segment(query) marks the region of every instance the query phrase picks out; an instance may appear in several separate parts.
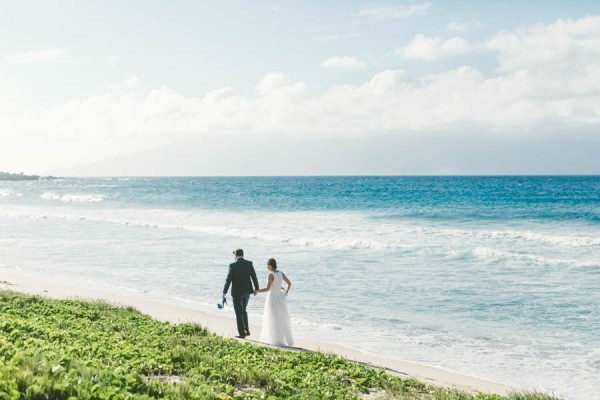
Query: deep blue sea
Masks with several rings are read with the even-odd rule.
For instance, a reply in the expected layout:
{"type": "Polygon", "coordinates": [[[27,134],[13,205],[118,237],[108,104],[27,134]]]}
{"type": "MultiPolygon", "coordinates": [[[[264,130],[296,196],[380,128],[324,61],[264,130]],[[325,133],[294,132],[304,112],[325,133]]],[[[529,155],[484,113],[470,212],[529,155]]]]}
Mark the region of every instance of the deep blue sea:
{"type": "MultiPolygon", "coordinates": [[[[406,177],[70,178],[42,181],[0,182],[0,269],[17,269],[26,274],[183,305],[217,313],[216,305],[234,249],[242,246],[255,265],[262,285],[266,280],[266,260],[272,256],[294,283],[289,302],[295,336],[347,345],[369,353],[427,364],[527,389],[551,391],[568,399],[598,399],[600,376],[600,176],[580,177],[406,177]]],[[[250,300],[251,323],[259,324],[264,297],[250,300]]]]}

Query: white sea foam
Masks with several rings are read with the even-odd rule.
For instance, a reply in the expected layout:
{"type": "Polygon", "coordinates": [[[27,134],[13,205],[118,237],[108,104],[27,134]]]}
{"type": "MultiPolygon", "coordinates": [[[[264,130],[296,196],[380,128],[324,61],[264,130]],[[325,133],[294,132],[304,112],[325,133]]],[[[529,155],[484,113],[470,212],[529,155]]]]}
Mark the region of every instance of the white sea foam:
{"type": "Polygon", "coordinates": [[[77,194],[68,194],[60,195],[56,193],[52,192],[44,192],[40,197],[41,199],[46,200],[54,200],[66,202],[102,202],[106,200],[106,197],[101,195],[77,194]]]}
{"type": "Polygon", "coordinates": [[[22,194],[17,192],[15,192],[11,189],[8,189],[0,188],[0,198],[12,196],[16,196],[18,197],[22,196],[22,194]]]}
{"type": "Polygon", "coordinates": [[[486,230],[479,233],[482,235],[488,235],[492,239],[497,239],[504,240],[508,239],[513,240],[522,240],[545,243],[554,245],[579,247],[600,245],[600,238],[598,237],[562,235],[552,235],[533,232],[529,230],[517,231],[513,230],[497,231],[492,231],[486,230]]]}
{"type": "Polygon", "coordinates": [[[87,188],[112,188],[119,187],[119,185],[111,184],[92,184],[84,186],[87,188]]]}
{"type": "MultiPolygon", "coordinates": [[[[178,229],[212,236],[231,237],[289,244],[294,246],[342,250],[379,250],[434,251],[441,257],[450,258],[473,255],[485,262],[501,262],[508,259],[533,262],[540,264],[588,265],[589,263],[574,259],[547,258],[537,255],[514,253],[502,248],[503,242],[507,248],[514,247],[515,242],[543,248],[550,244],[569,250],[573,247],[595,249],[600,245],[600,239],[591,235],[560,235],[512,230],[489,230],[463,229],[395,224],[382,224],[363,217],[347,213],[300,212],[293,213],[275,212],[242,213],[238,212],[188,212],[160,209],[118,209],[102,210],[64,209],[60,210],[30,207],[19,210],[12,208],[11,214],[34,218],[58,218],[72,220],[84,220],[158,229],[178,229]],[[426,243],[439,243],[431,250],[425,249],[426,243]],[[473,249],[468,251],[468,243],[473,243],[473,249]]],[[[41,199],[68,202],[102,202],[107,198],[100,195],[60,195],[53,192],[44,192],[41,199]]]]}
{"type": "Polygon", "coordinates": [[[598,260],[566,259],[557,258],[542,256],[543,255],[517,253],[509,251],[500,250],[496,248],[482,247],[476,247],[471,253],[485,263],[491,264],[498,263],[514,262],[529,265],[554,266],[579,267],[584,267],[598,265],[598,260]]]}
{"type": "MultiPolygon", "coordinates": [[[[126,209],[104,210],[55,210],[24,208],[20,212],[16,208],[11,212],[3,212],[8,216],[19,216],[33,218],[57,218],[69,220],[82,220],[112,223],[122,225],[163,229],[180,229],[212,236],[232,237],[290,244],[296,246],[335,249],[341,250],[348,249],[404,249],[412,247],[406,243],[377,241],[369,238],[370,232],[358,230],[352,226],[338,229],[332,232],[319,227],[319,215],[309,220],[309,214],[298,214],[291,216],[284,213],[262,213],[250,218],[239,213],[217,213],[195,214],[166,210],[140,210],[126,209]],[[290,232],[288,226],[299,226],[302,222],[309,224],[307,228],[290,232]],[[266,227],[256,225],[255,221],[263,220],[266,227]]],[[[46,192],[41,197],[47,200],[75,201],[53,192],[46,192]]],[[[103,201],[89,199],[77,195],[78,201],[103,201]]]]}
{"type": "Polygon", "coordinates": [[[41,199],[46,200],[60,200],[60,196],[57,194],[53,192],[44,192],[40,197],[41,199]]]}
{"type": "Polygon", "coordinates": [[[106,200],[106,197],[99,195],[80,195],[70,194],[66,194],[61,197],[60,201],[71,202],[101,202],[106,200]]]}
{"type": "Polygon", "coordinates": [[[444,235],[453,238],[464,240],[491,241],[495,242],[500,241],[525,242],[540,244],[550,244],[558,246],[571,247],[579,247],[596,246],[600,245],[600,237],[589,235],[584,235],[576,236],[572,234],[558,234],[547,232],[534,232],[528,229],[519,230],[513,229],[464,229],[436,227],[430,233],[436,235],[444,235]]]}

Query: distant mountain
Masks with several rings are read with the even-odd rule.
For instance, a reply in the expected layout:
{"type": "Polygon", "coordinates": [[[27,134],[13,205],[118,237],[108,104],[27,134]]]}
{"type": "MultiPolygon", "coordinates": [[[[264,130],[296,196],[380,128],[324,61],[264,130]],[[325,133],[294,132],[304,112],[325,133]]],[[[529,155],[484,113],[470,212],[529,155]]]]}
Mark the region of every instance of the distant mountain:
{"type": "Polygon", "coordinates": [[[60,176],[207,176],[288,175],[497,175],[600,174],[600,141],[570,140],[552,137],[540,138],[527,138],[450,134],[424,135],[418,140],[400,135],[381,135],[368,137],[339,138],[313,137],[253,137],[247,136],[225,137],[205,137],[109,158],[105,160],[56,171],[60,176]]]}

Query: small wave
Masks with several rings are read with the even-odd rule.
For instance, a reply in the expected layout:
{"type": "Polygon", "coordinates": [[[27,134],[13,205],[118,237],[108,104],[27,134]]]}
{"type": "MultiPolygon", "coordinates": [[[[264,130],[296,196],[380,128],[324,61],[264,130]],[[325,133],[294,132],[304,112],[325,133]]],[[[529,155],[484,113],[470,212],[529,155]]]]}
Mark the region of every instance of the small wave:
{"type": "Polygon", "coordinates": [[[52,192],[44,192],[40,197],[41,199],[48,200],[60,200],[60,196],[52,192]]]}
{"type": "Polygon", "coordinates": [[[596,264],[588,260],[563,259],[553,258],[532,254],[517,253],[484,247],[478,247],[471,251],[473,255],[482,261],[489,264],[496,264],[505,263],[506,261],[519,262],[528,264],[552,266],[579,267],[586,267],[593,266],[596,264]]]}
{"type": "MultiPolygon", "coordinates": [[[[134,226],[155,229],[179,229],[212,236],[233,237],[283,243],[301,247],[333,249],[340,250],[363,250],[367,249],[384,250],[414,250],[414,245],[385,240],[381,241],[369,239],[365,237],[351,237],[324,232],[320,234],[309,236],[306,231],[301,232],[277,231],[277,229],[269,230],[258,229],[252,226],[233,226],[238,219],[235,215],[231,217],[232,224],[223,223],[222,216],[218,215],[218,219],[208,216],[197,215],[190,221],[191,214],[178,212],[166,212],[160,209],[146,210],[138,210],[126,209],[107,211],[96,210],[92,212],[79,209],[73,214],[73,210],[52,210],[40,209],[34,210],[30,208],[18,210],[13,208],[10,212],[4,212],[0,215],[36,218],[56,218],[70,220],[105,222],[129,226],[134,226]]],[[[40,197],[45,200],[64,201],[104,201],[104,197],[93,199],[97,196],[84,196],[62,195],[52,192],[46,192],[40,197]]]]}
{"type": "Polygon", "coordinates": [[[112,188],[119,187],[119,185],[113,184],[90,184],[92,185],[87,185],[84,187],[89,188],[112,188]]]}
{"type": "Polygon", "coordinates": [[[526,230],[522,231],[507,230],[505,231],[481,231],[482,236],[486,236],[492,239],[511,240],[525,240],[533,242],[540,242],[555,245],[571,246],[580,247],[600,245],[600,239],[591,237],[581,236],[573,236],[553,235],[543,234],[526,230]]]}
{"type": "Polygon", "coordinates": [[[0,189],[0,198],[11,196],[15,196],[19,197],[23,195],[21,193],[17,193],[13,191],[10,189],[0,189]]]}
{"type": "MultiPolygon", "coordinates": [[[[237,212],[194,212],[160,209],[83,210],[80,206],[70,210],[33,209],[28,207],[16,213],[22,216],[84,220],[158,229],[169,229],[189,231],[211,236],[231,237],[287,244],[300,247],[342,250],[361,250],[400,251],[404,253],[418,253],[429,251],[426,243],[440,244],[433,250],[439,255],[455,261],[475,257],[492,264],[509,260],[541,264],[562,264],[570,267],[589,266],[590,262],[573,256],[576,260],[544,259],[542,254],[533,261],[530,250],[525,254],[502,252],[502,248],[525,248],[519,245],[526,241],[537,246],[549,244],[583,248],[595,246],[598,238],[590,236],[578,236],[572,230],[570,235],[556,235],[528,230],[491,230],[428,227],[397,224],[371,224],[368,219],[348,213],[258,213],[253,217],[237,212]],[[256,226],[255,221],[262,221],[269,229],[256,226]],[[516,241],[519,246],[512,246],[516,241]]],[[[42,194],[41,199],[69,202],[96,202],[107,200],[103,195],[88,195],[58,194],[50,191],[42,194]]]]}
{"type": "Polygon", "coordinates": [[[99,195],[92,195],[72,194],[68,194],[60,195],[53,192],[44,192],[40,197],[41,199],[46,200],[54,200],[66,202],[102,202],[106,200],[106,197],[99,195]]]}

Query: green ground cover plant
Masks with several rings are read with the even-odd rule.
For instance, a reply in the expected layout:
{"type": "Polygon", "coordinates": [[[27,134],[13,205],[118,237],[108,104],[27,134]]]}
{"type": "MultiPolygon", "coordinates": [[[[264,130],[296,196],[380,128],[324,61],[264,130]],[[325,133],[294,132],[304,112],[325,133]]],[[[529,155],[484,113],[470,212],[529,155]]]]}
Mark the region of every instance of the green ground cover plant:
{"type": "Polygon", "coordinates": [[[307,399],[349,399],[372,398],[461,400],[554,400],[554,397],[533,393],[516,393],[508,397],[484,394],[472,394],[430,386],[416,380],[403,378],[332,355],[315,352],[295,352],[245,343],[216,336],[197,324],[175,324],[157,321],[131,308],[118,307],[104,303],[69,300],[54,300],[0,290],[0,399],[307,399]]]}

